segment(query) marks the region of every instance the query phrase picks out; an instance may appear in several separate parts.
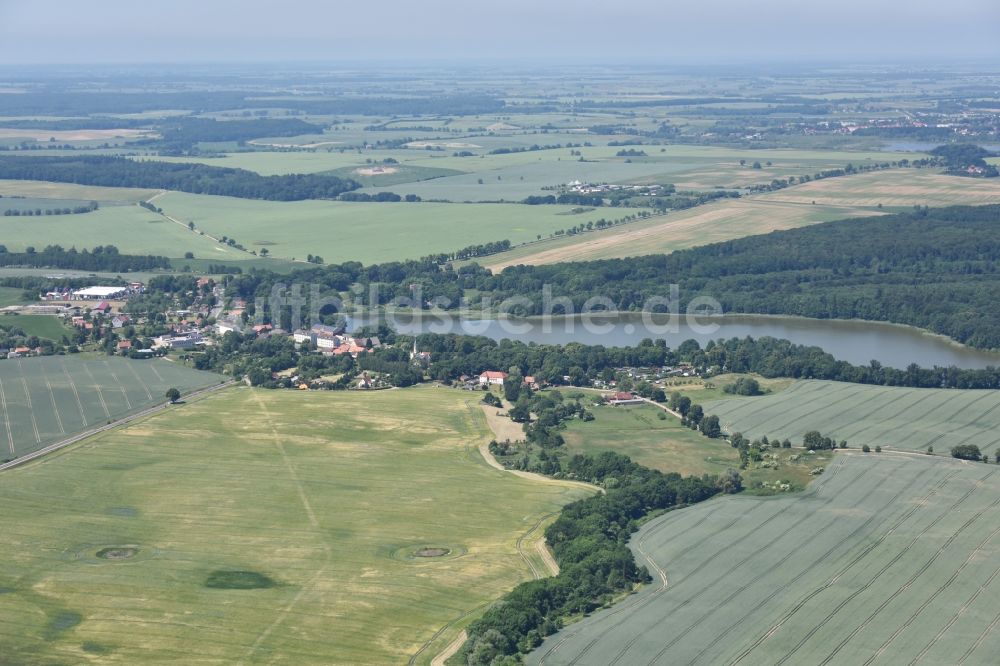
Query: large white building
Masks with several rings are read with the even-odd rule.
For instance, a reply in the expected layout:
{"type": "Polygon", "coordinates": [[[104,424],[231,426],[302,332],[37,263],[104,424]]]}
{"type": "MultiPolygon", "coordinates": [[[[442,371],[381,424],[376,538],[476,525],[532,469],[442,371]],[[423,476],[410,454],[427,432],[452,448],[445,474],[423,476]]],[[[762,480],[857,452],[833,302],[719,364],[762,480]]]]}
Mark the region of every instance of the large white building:
{"type": "Polygon", "coordinates": [[[129,287],[103,286],[92,286],[86,288],[74,291],[72,295],[74,299],[87,300],[98,300],[119,299],[125,297],[130,291],[129,287]]]}

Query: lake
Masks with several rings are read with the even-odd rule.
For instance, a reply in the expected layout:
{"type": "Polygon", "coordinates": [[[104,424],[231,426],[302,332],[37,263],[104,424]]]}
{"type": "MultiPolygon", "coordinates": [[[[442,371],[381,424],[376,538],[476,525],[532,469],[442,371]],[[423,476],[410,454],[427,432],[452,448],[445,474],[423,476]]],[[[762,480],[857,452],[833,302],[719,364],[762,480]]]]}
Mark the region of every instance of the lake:
{"type": "MultiPolygon", "coordinates": [[[[824,320],[778,316],[726,315],[691,319],[679,316],[672,327],[665,318],[646,322],[639,314],[593,317],[586,321],[578,317],[479,320],[426,315],[416,319],[411,314],[387,315],[389,326],[401,333],[457,333],[548,344],[580,343],[589,345],[630,346],[638,344],[643,338],[664,339],[669,347],[675,347],[685,340],[694,339],[703,344],[711,340],[735,337],[771,337],[787,339],[795,343],[820,347],[837,358],[855,364],[865,364],[874,359],[889,367],[904,368],[913,362],[925,367],[954,365],[963,368],[980,368],[1000,365],[1000,353],[972,349],[910,327],[884,323],[850,320],[824,320]]],[[[371,321],[367,320],[354,322],[354,327],[371,321]]]]}

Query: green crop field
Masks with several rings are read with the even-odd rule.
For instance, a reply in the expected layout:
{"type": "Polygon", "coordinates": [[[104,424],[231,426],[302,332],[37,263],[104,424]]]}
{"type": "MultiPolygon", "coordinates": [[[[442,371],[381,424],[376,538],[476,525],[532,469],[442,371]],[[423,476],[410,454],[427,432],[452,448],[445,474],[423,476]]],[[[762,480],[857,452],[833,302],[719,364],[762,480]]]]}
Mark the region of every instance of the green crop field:
{"type": "Polygon", "coordinates": [[[519,539],[549,515],[587,492],[557,483],[525,479],[487,466],[476,449],[489,435],[482,413],[468,393],[430,387],[369,393],[268,391],[243,388],[229,389],[91,439],[78,446],[4,473],[0,489],[5,534],[0,543],[0,644],[7,663],[403,663],[428,642],[416,663],[429,663],[485,605],[531,575],[529,566],[518,554],[519,539]]]}
{"type": "Polygon", "coordinates": [[[654,582],[610,609],[601,610],[549,638],[526,659],[531,664],[875,664],[995,664],[1000,647],[1000,616],[995,601],[1000,590],[1000,469],[993,465],[967,464],[938,458],[854,453],[840,455],[803,494],[767,498],[728,496],[674,512],[648,522],[630,541],[638,560],[650,569],[654,582]]]}
{"type": "Polygon", "coordinates": [[[790,438],[797,445],[801,445],[804,432],[815,430],[839,440],[847,440],[852,449],[865,445],[910,451],[924,451],[932,445],[936,453],[948,454],[949,448],[959,444],[976,444],[984,453],[997,451],[1000,442],[1000,391],[984,390],[928,389],[874,386],[814,380],[800,380],[779,394],[708,402],[704,404],[705,412],[718,415],[724,429],[730,432],[739,431],[752,438],[777,435],[790,438]]]}
{"type": "Polygon", "coordinates": [[[123,253],[163,255],[169,257],[183,257],[185,252],[192,251],[196,257],[238,260],[252,256],[221,244],[191,231],[157,214],[135,205],[103,207],[87,214],[32,217],[0,217],[0,227],[3,231],[4,244],[12,251],[22,251],[29,246],[40,248],[56,242],[64,247],[89,248],[99,245],[113,244],[123,253]]]}
{"type": "Polygon", "coordinates": [[[567,452],[596,454],[609,449],[627,455],[637,462],[667,472],[677,472],[685,475],[718,474],[727,468],[739,466],[739,458],[734,449],[724,440],[710,439],[681,425],[675,417],[667,415],[657,407],[641,405],[624,407],[598,406],[591,409],[596,419],[586,422],[574,419],[568,422],[566,430],[562,432],[567,452]],[[667,419],[657,418],[662,412],[667,419]]]}
{"type": "Polygon", "coordinates": [[[59,317],[50,315],[5,315],[0,318],[0,326],[18,328],[28,335],[32,335],[53,340],[58,342],[73,332],[59,317]]]}
{"type": "MultiPolygon", "coordinates": [[[[367,263],[417,258],[431,253],[457,250],[468,245],[506,239],[516,243],[535,239],[537,235],[547,236],[553,231],[584,222],[626,214],[619,211],[596,210],[578,215],[563,215],[571,206],[534,206],[493,204],[391,203],[356,203],[325,201],[272,202],[170,192],[155,201],[166,214],[185,223],[193,221],[198,229],[216,237],[229,236],[250,249],[267,248],[274,257],[303,259],[309,254],[320,255],[327,263],[353,260],[367,263]]],[[[202,249],[194,251],[197,258],[220,258],[202,249]]],[[[248,258],[245,252],[224,258],[248,258]]],[[[173,225],[183,233],[183,226],[173,225]]]]}
{"type": "Polygon", "coordinates": [[[0,195],[6,196],[21,196],[39,198],[74,199],[88,201],[95,200],[101,202],[137,202],[148,199],[156,194],[156,190],[129,188],[91,186],[68,183],[56,183],[44,181],[29,181],[0,179],[0,195]]]}
{"type": "MultiPolygon", "coordinates": [[[[24,292],[23,289],[12,287],[0,287],[0,307],[4,307],[23,303],[21,297],[24,292]]],[[[4,323],[8,320],[0,319],[0,324],[4,323]]]]}
{"type": "Polygon", "coordinates": [[[183,392],[218,383],[220,376],[186,368],[177,364],[158,360],[137,361],[116,357],[94,356],[48,356],[48,357],[0,360],[0,459],[8,459],[23,455],[87,429],[165,401],[164,394],[168,388],[175,387],[183,392]]]}

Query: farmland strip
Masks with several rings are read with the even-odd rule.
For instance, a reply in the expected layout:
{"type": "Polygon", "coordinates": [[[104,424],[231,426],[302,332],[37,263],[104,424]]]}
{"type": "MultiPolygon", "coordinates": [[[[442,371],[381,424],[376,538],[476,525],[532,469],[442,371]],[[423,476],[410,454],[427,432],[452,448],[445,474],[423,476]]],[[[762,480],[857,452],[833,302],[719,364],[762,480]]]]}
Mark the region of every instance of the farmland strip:
{"type": "Polygon", "coordinates": [[[83,366],[86,373],[90,379],[97,394],[102,407],[107,418],[111,418],[111,415],[99,384],[94,377],[88,365],[84,364],[83,366]]]}
{"type": "MultiPolygon", "coordinates": [[[[861,631],[883,610],[896,598],[911,587],[915,581],[927,571],[940,556],[954,541],[957,537],[984,514],[987,510],[991,510],[1000,504],[1000,496],[993,503],[979,511],[955,531],[950,536],[928,560],[901,586],[881,603],[864,621],[853,629],[820,664],[828,664],[845,645],[861,631]]],[[[983,541],[977,550],[983,546],[983,541]]]]}
{"type": "MultiPolygon", "coordinates": [[[[694,664],[709,650],[717,644],[718,640],[727,635],[737,627],[751,617],[786,588],[790,587],[815,568],[816,564],[825,561],[831,554],[845,543],[851,543],[854,538],[868,528],[878,516],[878,512],[872,512],[871,516],[843,539],[836,543],[816,559],[813,564],[802,570],[782,587],[774,590],[751,609],[743,614],[741,618],[716,636],[716,641],[701,650],[689,664],[694,664]]],[[[915,485],[930,471],[929,467],[920,474],[915,476],[883,505],[890,506],[915,485]]],[[[927,500],[933,493],[933,488],[921,501],[927,500]]],[[[887,516],[881,523],[887,522],[891,518],[887,516]]]]}
{"type": "MultiPolygon", "coordinates": [[[[786,553],[783,557],[736,589],[719,605],[705,613],[673,638],[648,662],[651,666],[669,649],[695,628],[751,585],[781,566],[800,551],[804,543],[800,544],[786,553]]],[[[797,521],[793,523],[780,534],[767,542],[755,551],[748,555],[710,583],[701,587],[697,595],[690,596],[672,609],[673,614],[693,601],[706,589],[710,588],[723,580],[731,573],[778,542],[806,521],[815,519],[813,515],[806,513],[797,521]]],[[[844,492],[867,474],[871,468],[867,468],[849,482],[840,492],[844,492]]],[[[611,663],[616,664],[640,636],[636,636],[615,658],[611,663]]],[[[879,486],[873,486],[868,492],[854,503],[853,508],[865,501],[879,486]]],[[[827,527],[837,520],[827,521],[827,527]]],[[[794,504],[789,504],[787,508],[793,508],[794,504]]]]}
{"type": "Polygon", "coordinates": [[[65,434],[66,432],[61,417],[50,381],[43,368],[42,375],[49,393],[52,407],[52,411],[55,417],[60,434],[65,434]]]}
{"type": "Polygon", "coordinates": [[[146,382],[141,379],[131,363],[126,366],[137,381],[138,386],[142,388],[146,395],[148,400],[153,400],[152,396],[146,384],[146,382]]]}
{"type": "MultiPolygon", "coordinates": [[[[886,564],[870,579],[840,602],[820,621],[813,626],[788,653],[774,664],[778,666],[785,663],[815,635],[818,630],[828,622],[850,602],[867,589],[883,574],[888,570],[925,534],[959,506],[963,502],[976,490],[978,486],[973,486],[963,495],[950,506],[948,510],[942,513],[918,533],[886,564]]],[[[819,592],[829,589],[839,578],[879,544],[883,541],[887,533],[868,549],[831,579],[827,583],[819,592]]],[[[994,473],[992,471],[979,480],[983,481],[994,473]]],[[[790,615],[780,623],[784,625],[790,615]]]]}
{"type": "Polygon", "coordinates": [[[84,426],[88,425],[85,412],[81,402],[78,390],[64,363],[60,365],[66,378],[75,397],[82,422],[84,426]]]}
{"type": "Polygon", "coordinates": [[[16,456],[10,421],[8,408],[2,381],[0,379],[0,406],[3,410],[5,424],[10,452],[12,456],[16,456]]]}
{"type": "Polygon", "coordinates": [[[807,594],[789,609],[777,623],[745,649],[731,662],[730,666],[740,663],[754,650],[769,638],[810,600],[829,587],[846,572],[870,553],[917,511],[923,504],[951,479],[959,470],[953,470],[926,494],[923,498],[908,509],[884,534],[864,548],[860,553],[823,585],[807,594]]]}
{"type": "MultiPolygon", "coordinates": [[[[966,559],[961,566],[918,607],[911,615],[878,649],[862,666],[867,666],[877,659],[892,642],[932,603],[935,598],[952,584],[962,572],[982,550],[984,546],[1000,532],[1000,526],[989,534],[966,559]]],[[[1000,572],[999,567],[961,608],[953,617],[946,627],[931,641],[911,663],[916,663],[954,622],[969,604],[1000,572]]]]}
{"type": "Polygon", "coordinates": [[[128,411],[132,409],[132,405],[124,386],[114,371],[106,361],[103,362],[115,383],[117,383],[120,391],[126,403],[128,411]]]}

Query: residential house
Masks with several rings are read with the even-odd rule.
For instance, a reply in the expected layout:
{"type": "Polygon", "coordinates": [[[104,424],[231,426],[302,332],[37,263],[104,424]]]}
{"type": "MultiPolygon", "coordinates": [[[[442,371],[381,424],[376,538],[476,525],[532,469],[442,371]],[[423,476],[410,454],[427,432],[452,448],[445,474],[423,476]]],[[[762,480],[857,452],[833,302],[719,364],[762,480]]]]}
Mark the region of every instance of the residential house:
{"type": "Polygon", "coordinates": [[[502,386],[508,375],[506,372],[498,371],[484,371],[479,377],[479,382],[481,386],[496,385],[502,386]]]}

